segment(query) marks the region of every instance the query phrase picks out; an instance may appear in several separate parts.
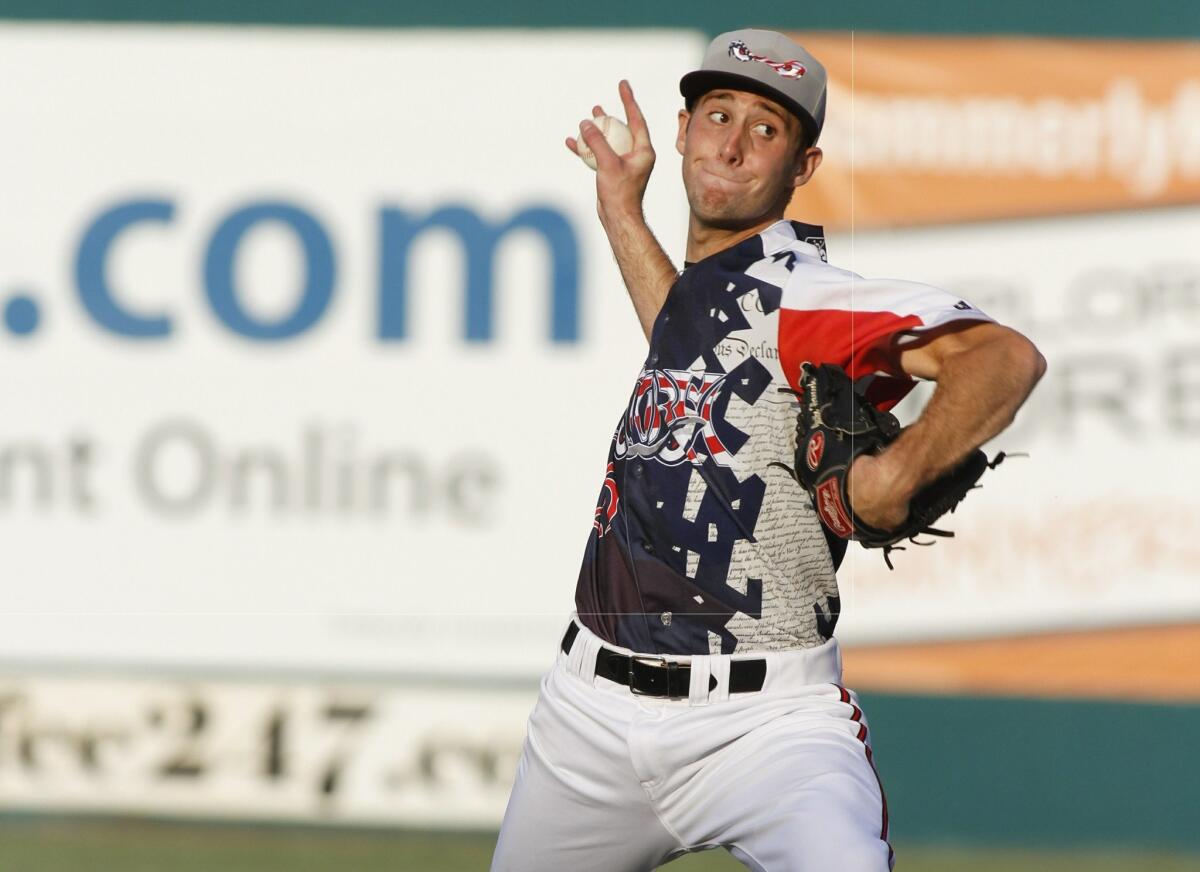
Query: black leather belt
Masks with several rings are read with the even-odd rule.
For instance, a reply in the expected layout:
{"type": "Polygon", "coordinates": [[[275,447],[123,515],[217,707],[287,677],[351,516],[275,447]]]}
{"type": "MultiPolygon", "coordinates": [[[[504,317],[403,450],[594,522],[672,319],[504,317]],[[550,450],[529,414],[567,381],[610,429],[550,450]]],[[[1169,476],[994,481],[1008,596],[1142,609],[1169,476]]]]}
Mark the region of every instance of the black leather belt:
{"type": "MultiPolygon", "coordinates": [[[[676,699],[689,697],[691,668],[688,664],[648,655],[626,655],[601,647],[597,654],[595,674],[622,685],[628,686],[633,694],[676,699]]],[[[766,673],[766,661],[762,659],[731,660],[729,674],[729,691],[733,693],[754,692],[762,689],[766,673]]],[[[562,651],[569,654],[579,631],[579,625],[572,620],[561,642],[562,651]]],[[[717,679],[710,675],[709,691],[717,687],[717,679]]]]}

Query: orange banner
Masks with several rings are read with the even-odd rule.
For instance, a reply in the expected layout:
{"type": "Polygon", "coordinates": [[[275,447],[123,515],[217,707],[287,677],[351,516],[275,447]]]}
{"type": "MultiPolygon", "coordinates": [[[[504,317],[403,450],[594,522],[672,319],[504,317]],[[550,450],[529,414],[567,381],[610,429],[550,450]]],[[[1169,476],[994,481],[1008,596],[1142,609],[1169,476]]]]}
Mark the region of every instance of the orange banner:
{"type": "Polygon", "coordinates": [[[815,177],[793,200],[791,216],[837,229],[945,223],[967,220],[1138,208],[1200,201],[1200,42],[1048,39],[993,37],[916,37],[826,33],[794,35],[830,70],[827,121],[820,143],[826,157],[815,177]]]}

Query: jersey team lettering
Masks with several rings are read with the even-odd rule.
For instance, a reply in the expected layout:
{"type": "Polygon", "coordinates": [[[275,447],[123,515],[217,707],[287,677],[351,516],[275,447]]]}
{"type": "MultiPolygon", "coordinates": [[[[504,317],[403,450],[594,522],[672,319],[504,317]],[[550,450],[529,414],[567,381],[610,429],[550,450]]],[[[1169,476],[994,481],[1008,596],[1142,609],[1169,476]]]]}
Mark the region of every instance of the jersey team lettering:
{"type": "Polygon", "coordinates": [[[697,449],[703,449],[718,466],[730,466],[732,456],[715,431],[713,424],[713,405],[727,374],[672,370],[644,369],[639,376],[629,408],[615,435],[615,457],[622,458],[629,456],[652,458],[671,467],[686,462],[701,464],[705,458],[697,449]]]}

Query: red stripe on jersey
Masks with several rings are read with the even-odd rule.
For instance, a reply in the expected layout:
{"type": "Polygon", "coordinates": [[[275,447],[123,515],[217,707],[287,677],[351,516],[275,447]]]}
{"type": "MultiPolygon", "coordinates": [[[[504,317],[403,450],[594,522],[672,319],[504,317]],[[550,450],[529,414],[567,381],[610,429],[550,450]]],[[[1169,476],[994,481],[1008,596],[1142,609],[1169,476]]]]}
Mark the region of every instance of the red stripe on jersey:
{"type": "MultiPolygon", "coordinates": [[[[873,373],[893,373],[888,369],[891,341],[896,334],[923,325],[921,319],[914,315],[900,315],[890,312],[827,309],[799,310],[782,308],[779,321],[779,348],[781,365],[790,385],[798,391],[800,367],[804,362],[837,364],[855,380],[873,373]]],[[[915,384],[912,380],[886,379],[887,390],[877,400],[886,408],[899,401],[915,384]]]]}

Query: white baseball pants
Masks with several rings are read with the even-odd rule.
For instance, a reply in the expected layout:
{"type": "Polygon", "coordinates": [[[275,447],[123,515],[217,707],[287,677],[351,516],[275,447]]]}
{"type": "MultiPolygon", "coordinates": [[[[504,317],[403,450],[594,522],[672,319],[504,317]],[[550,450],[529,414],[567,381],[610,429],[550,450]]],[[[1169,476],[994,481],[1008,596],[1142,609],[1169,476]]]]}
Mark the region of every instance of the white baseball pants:
{"type": "Polygon", "coordinates": [[[867,726],[855,695],[842,687],[840,654],[835,639],[813,649],[743,655],[670,658],[691,663],[690,698],[673,700],[635,695],[626,687],[593,674],[600,638],[581,627],[568,656],[559,650],[557,662],[542,681],[491,867],[494,872],[644,872],[684,853],[721,846],[754,872],[884,872],[892,867],[885,798],[872,762],[867,726]],[[761,691],[729,695],[725,681],[733,657],[767,659],[766,677],[761,691]],[[718,680],[710,693],[710,675],[718,680]]]}

